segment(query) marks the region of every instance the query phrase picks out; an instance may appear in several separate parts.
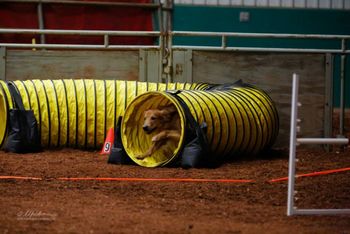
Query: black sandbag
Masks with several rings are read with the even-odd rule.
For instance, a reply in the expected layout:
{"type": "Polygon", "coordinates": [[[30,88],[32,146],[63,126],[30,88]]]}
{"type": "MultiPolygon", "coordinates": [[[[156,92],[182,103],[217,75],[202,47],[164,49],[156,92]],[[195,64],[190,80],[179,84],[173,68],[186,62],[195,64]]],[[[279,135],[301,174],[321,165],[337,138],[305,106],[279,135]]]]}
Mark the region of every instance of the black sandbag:
{"type": "Polygon", "coordinates": [[[9,114],[9,131],[4,148],[5,152],[6,151],[17,153],[26,153],[37,152],[41,150],[40,143],[40,139],[38,131],[38,125],[33,111],[24,109],[23,103],[20,95],[12,83],[8,83],[9,90],[12,96],[14,101],[15,107],[14,109],[10,109],[9,114]]]}
{"type": "Polygon", "coordinates": [[[207,166],[208,161],[209,163],[208,157],[210,154],[210,150],[208,146],[208,142],[207,137],[205,132],[207,127],[207,125],[204,121],[200,126],[197,122],[192,115],[187,105],[183,101],[177,94],[182,91],[177,91],[173,93],[169,91],[179,102],[184,111],[186,119],[187,124],[186,129],[185,140],[185,144],[182,150],[180,157],[180,163],[181,167],[186,169],[191,168],[195,168],[205,166],[207,166]]]}

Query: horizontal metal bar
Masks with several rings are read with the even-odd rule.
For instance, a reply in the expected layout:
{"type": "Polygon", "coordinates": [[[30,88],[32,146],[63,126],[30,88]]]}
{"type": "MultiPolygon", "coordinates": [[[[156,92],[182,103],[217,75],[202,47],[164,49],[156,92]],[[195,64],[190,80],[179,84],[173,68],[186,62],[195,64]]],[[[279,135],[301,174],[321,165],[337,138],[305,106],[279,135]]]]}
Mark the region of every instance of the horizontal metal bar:
{"type": "Polygon", "coordinates": [[[292,213],[292,214],[301,215],[329,215],[346,214],[350,214],[350,209],[294,209],[292,213]]]}
{"type": "Polygon", "coordinates": [[[349,139],[345,138],[297,138],[297,143],[302,144],[347,144],[349,143],[349,139]]]}
{"type": "Polygon", "coordinates": [[[118,36],[152,36],[156,37],[161,35],[161,31],[116,31],[94,30],[55,30],[47,29],[43,30],[39,29],[12,29],[0,28],[0,33],[22,34],[45,34],[66,35],[86,35],[97,36],[101,35],[118,36]]]}
{"type": "Polygon", "coordinates": [[[310,49],[288,48],[274,48],[252,47],[231,47],[213,46],[187,46],[177,45],[179,46],[174,46],[171,48],[176,49],[190,49],[194,50],[215,51],[221,51],[252,52],[279,52],[300,53],[336,53],[336,54],[340,53],[344,53],[349,54],[350,50],[342,51],[344,50],[338,49],[310,49]]]}
{"type": "MultiPolygon", "coordinates": [[[[252,33],[234,33],[224,32],[220,33],[212,32],[197,32],[183,31],[181,32],[177,31],[173,31],[171,34],[174,36],[203,36],[226,37],[243,37],[250,38],[248,37],[259,38],[290,38],[303,39],[307,38],[312,39],[350,39],[350,35],[329,35],[307,34],[290,34],[252,33]]],[[[0,33],[38,34],[58,34],[81,35],[104,35],[104,34],[120,36],[158,36],[162,33],[159,31],[121,31],[87,30],[52,30],[48,29],[44,30],[36,29],[14,29],[0,28],[0,33]]]]}
{"type": "Polygon", "coordinates": [[[158,45],[110,45],[105,49],[126,49],[126,50],[130,49],[134,50],[141,49],[160,49],[160,46],[158,45]]]}
{"type": "Polygon", "coordinates": [[[103,2],[97,1],[86,1],[66,0],[1,0],[0,2],[4,2],[23,3],[38,3],[53,4],[57,4],[84,5],[105,6],[113,6],[126,7],[130,7],[147,8],[156,9],[160,8],[161,5],[156,3],[146,3],[126,2],[115,2],[107,1],[103,2]]]}
{"type": "Polygon", "coordinates": [[[333,35],[311,34],[287,34],[265,33],[247,33],[225,32],[208,32],[188,31],[175,31],[171,32],[173,36],[198,36],[215,37],[219,37],[223,36],[228,37],[234,37],[255,38],[285,38],[306,39],[350,39],[350,35],[333,35]]]}
{"type": "Polygon", "coordinates": [[[26,44],[6,43],[0,43],[0,47],[22,48],[35,48],[66,49],[123,49],[128,50],[149,49],[159,49],[160,47],[161,46],[155,45],[107,45],[109,46],[103,45],[87,45],[67,44],[26,44]]]}

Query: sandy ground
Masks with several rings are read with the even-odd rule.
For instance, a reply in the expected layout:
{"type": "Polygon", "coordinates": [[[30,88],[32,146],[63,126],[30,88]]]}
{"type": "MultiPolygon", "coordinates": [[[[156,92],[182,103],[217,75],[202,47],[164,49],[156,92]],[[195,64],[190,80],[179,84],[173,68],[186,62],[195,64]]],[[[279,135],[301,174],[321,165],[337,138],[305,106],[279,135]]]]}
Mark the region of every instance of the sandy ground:
{"type": "MultiPolygon", "coordinates": [[[[350,233],[350,215],[336,216],[300,216],[286,217],[287,189],[287,181],[270,183],[269,180],[287,176],[288,170],[288,155],[286,150],[276,150],[252,159],[231,162],[214,169],[202,169],[160,168],[150,169],[133,166],[107,164],[107,158],[95,152],[87,152],[69,149],[63,149],[35,154],[19,155],[0,152],[0,176],[27,176],[40,178],[43,180],[0,179],[0,233],[7,233],[288,233],[350,233]],[[214,179],[243,179],[254,180],[249,183],[193,182],[127,181],[67,181],[57,180],[61,177],[100,178],[104,177],[125,178],[191,178],[214,179]]],[[[296,183],[298,208],[350,208],[350,171],[346,171],[327,175],[299,178],[296,183]]],[[[326,153],[322,151],[298,150],[297,174],[350,167],[350,150],[348,146],[343,153],[335,149],[333,153],[326,153]]]]}

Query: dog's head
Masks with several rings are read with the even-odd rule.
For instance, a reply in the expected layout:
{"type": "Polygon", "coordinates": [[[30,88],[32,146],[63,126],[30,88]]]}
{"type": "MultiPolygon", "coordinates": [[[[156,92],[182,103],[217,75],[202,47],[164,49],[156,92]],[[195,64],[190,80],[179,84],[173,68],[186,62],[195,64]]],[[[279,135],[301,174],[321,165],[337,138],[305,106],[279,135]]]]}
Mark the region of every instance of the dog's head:
{"type": "Polygon", "coordinates": [[[144,114],[144,119],[143,130],[148,134],[152,133],[154,130],[165,127],[164,126],[164,124],[171,122],[172,118],[177,112],[175,106],[171,105],[172,106],[168,106],[158,109],[150,109],[145,111],[144,114]]]}

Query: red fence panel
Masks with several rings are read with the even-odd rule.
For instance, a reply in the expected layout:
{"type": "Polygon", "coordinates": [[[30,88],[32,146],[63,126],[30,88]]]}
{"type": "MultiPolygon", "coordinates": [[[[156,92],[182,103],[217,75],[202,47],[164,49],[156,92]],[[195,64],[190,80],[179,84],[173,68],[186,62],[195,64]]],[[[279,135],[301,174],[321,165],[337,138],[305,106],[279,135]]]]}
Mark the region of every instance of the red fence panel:
{"type": "MultiPolygon", "coordinates": [[[[153,31],[153,15],[154,9],[135,7],[96,5],[83,5],[56,3],[44,3],[43,7],[44,29],[79,30],[119,30],[142,31],[153,31]]],[[[15,28],[38,29],[37,3],[7,3],[0,3],[0,28],[15,28]]],[[[74,36],[46,35],[46,43],[61,44],[103,44],[103,36],[74,36]]],[[[114,44],[147,45],[152,45],[156,39],[149,37],[110,37],[110,44],[114,44]]],[[[6,35],[0,34],[0,42],[5,43],[15,42],[20,43],[31,43],[32,38],[36,38],[36,41],[39,42],[39,36],[29,35],[22,35],[8,34],[6,35]]],[[[151,0],[135,0],[127,2],[144,3],[149,3],[151,0]]],[[[121,1],[112,1],[115,2],[123,2],[121,1]]]]}

